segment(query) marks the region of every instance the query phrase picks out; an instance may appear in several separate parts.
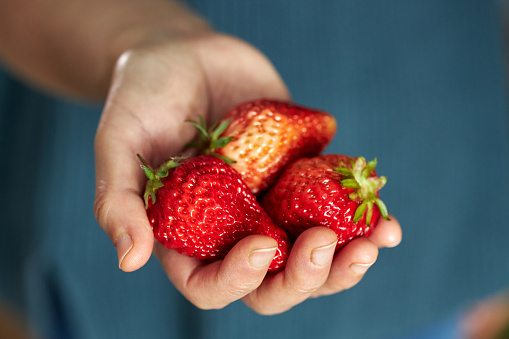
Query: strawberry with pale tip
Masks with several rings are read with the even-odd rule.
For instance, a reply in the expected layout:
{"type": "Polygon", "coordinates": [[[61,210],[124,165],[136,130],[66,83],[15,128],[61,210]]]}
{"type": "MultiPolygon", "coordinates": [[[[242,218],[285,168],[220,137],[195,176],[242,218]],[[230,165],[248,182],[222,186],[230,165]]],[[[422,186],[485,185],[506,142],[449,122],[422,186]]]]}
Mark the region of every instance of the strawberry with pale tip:
{"type": "Polygon", "coordinates": [[[316,156],[322,152],[334,137],[336,130],[336,122],[333,116],[323,111],[310,108],[288,102],[264,99],[259,99],[241,104],[231,110],[215,129],[208,129],[203,119],[199,122],[192,122],[199,131],[197,140],[189,145],[201,150],[202,154],[212,154],[226,161],[242,175],[243,179],[254,194],[259,195],[271,186],[287,165],[300,158],[316,156]]]}

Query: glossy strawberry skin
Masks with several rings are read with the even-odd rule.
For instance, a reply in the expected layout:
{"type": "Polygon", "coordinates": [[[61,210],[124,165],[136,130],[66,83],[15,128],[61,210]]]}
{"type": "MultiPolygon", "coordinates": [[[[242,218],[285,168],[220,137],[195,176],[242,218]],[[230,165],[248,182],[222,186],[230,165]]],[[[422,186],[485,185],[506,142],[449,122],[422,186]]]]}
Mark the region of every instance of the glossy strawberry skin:
{"type": "MultiPolygon", "coordinates": [[[[262,205],[277,224],[287,232],[291,239],[294,239],[304,231],[315,226],[325,226],[335,231],[338,237],[337,250],[351,240],[361,236],[369,236],[376,226],[380,216],[380,211],[377,205],[373,206],[370,228],[366,224],[366,214],[357,222],[353,222],[355,212],[361,203],[351,199],[350,195],[354,192],[354,188],[346,188],[340,182],[344,177],[340,174],[333,170],[343,164],[351,168],[351,160],[357,159],[341,155],[325,155],[312,158],[304,158],[295,162],[287,168],[277,182],[267,193],[263,199],[262,205]]],[[[376,177],[376,171],[372,171],[370,177],[376,177]]]]}
{"type": "Polygon", "coordinates": [[[333,116],[325,112],[286,102],[263,99],[243,103],[232,110],[226,115],[225,120],[232,120],[222,135],[224,137],[228,136],[233,138],[226,146],[215,150],[216,154],[236,161],[230,165],[239,172],[248,186],[256,196],[273,184],[284,168],[290,163],[302,157],[311,157],[320,154],[331,141],[336,131],[336,122],[333,116]]]}
{"type": "Polygon", "coordinates": [[[199,259],[211,261],[222,259],[239,240],[251,234],[264,234],[272,237],[278,241],[278,250],[269,268],[269,272],[276,272],[284,267],[290,246],[286,233],[276,225],[258,203],[256,199],[242,180],[241,175],[220,159],[205,155],[185,161],[179,166],[170,170],[169,174],[161,180],[163,186],[155,192],[156,203],[148,202],[147,214],[155,236],[166,247],[199,259]]]}

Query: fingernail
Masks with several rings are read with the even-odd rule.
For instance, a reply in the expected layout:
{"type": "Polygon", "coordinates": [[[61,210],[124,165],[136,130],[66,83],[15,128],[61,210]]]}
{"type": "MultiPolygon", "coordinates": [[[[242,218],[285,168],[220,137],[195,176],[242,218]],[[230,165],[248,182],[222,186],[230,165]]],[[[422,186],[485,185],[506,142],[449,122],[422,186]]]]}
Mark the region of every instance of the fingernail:
{"type": "Polygon", "coordinates": [[[329,264],[332,259],[334,255],[335,249],[337,243],[336,241],[326,246],[315,248],[311,253],[311,260],[315,265],[320,266],[324,266],[329,264]]]}
{"type": "Polygon", "coordinates": [[[118,253],[119,267],[121,270],[122,263],[125,257],[129,252],[133,246],[133,242],[131,236],[127,234],[123,234],[116,239],[115,246],[116,248],[118,253]]]}
{"type": "Polygon", "coordinates": [[[355,263],[351,265],[350,266],[350,270],[354,273],[358,275],[364,274],[374,263],[374,262],[370,263],[366,263],[368,264],[362,263],[355,263]]]}
{"type": "Polygon", "coordinates": [[[250,253],[249,258],[249,262],[252,267],[257,268],[257,269],[266,267],[273,259],[275,255],[277,248],[277,246],[272,248],[254,250],[250,253]]]}

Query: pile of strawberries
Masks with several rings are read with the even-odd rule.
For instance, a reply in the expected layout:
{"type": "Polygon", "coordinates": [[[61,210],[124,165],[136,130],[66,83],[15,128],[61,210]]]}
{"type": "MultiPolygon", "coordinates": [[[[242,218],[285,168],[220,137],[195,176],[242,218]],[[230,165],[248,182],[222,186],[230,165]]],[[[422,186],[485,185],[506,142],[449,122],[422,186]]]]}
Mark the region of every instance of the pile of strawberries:
{"type": "Polygon", "coordinates": [[[210,261],[222,259],[237,242],[248,235],[261,234],[273,237],[278,243],[278,250],[269,268],[269,272],[277,272],[284,268],[293,241],[306,229],[316,226],[329,227],[337,233],[338,239],[337,249],[356,237],[369,235],[378,222],[380,215],[388,219],[387,209],[379,197],[378,191],[386,184],[386,178],[375,175],[376,159],[367,163],[363,157],[356,158],[343,155],[320,155],[333,138],[336,131],[336,121],[329,113],[289,103],[270,100],[257,100],[244,103],[231,110],[216,127],[208,128],[204,120],[190,122],[198,129],[198,136],[188,147],[198,148],[200,155],[178,160],[173,158],[155,170],[140,157],[143,169],[148,177],[145,199],[147,214],[156,238],[167,247],[197,258],[210,261]]]}

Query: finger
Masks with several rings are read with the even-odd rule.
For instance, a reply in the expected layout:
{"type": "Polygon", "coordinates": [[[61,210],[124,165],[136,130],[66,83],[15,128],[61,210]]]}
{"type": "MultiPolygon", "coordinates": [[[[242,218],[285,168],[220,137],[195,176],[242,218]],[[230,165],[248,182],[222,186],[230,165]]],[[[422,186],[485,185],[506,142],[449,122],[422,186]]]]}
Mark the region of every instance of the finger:
{"type": "Polygon", "coordinates": [[[268,268],[277,250],[277,242],[273,238],[260,235],[255,235],[244,238],[235,245],[224,259],[207,264],[193,258],[178,253],[174,250],[169,250],[159,243],[155,247],[155,252],[168,276],[178,290],[192,303],[200,309],[219,309],[243,297],[258,287],[264,279],[268,268]]]}
{"type": "Polygon", "coordinates": [[[154,239],[141,196],[143,195],[145,179],[141,170],[136,155],[137,151],[143,154],[149,153],[148,142],[145,142],[148,137],[135,114],[129,110],[129,105],[125,106],[118,104],[115,98],[115,93],[109,100],[103,113],[97,132],[95,140],[96,186],[96,195],[94,205],[94,212],[99,225],[109,236],[116,248],[118,257],[119,268],[125,271],[133,271],[143,266],[148,260],[152,252],[154,239]]]}
{"type": "Polygon", "coordinates": [[[314,227],[302,233],[295,243],[288,259],[285,270],[275,275],[268,276],[258,289],[246,296],[243,300],[247,305],[257,312],[263,314],[274,314],[283,312],[304,301],[318,289],[320,288],[327,279],[330,267],[334,253],[337,240],[336,234],[330,229],[322,227],[314,227]]]}
{"type": "Polygon", "coordinates": [[[141,195],[143,191],[143,182],[140,170],[135,160],[135,155],[125,151],[119,146],[115,146],[99,137],[96,141],[96,196],[94,206],[94,213],[99,224],[111,239],[117,250],[119,268],[125,271],[133,271],[143,266],[149,260],[153,247],[153,234],[146,213],[141,195]]]}
{"type": "Polygon", "coordinates": [[[336,255],[332,264],[328,278],[321,288],[314,293],[312,297],[334,294],[350,288],[356,285],[363,277],[366,272],[376,261],[378,254],[378,247],[368,239],[362,237],[353,240],[343,247],[336,255]]]}
{"type": "Polygon", "coordinates": [[[402,238],[402,231],[398,220],[391,215],[389,215],[390,220],[386,220],[381,218],[378,224],[374,229],[372,233],[369,238],[372,242],[380,248],[389,247],[395,247],[401,242],[402,238]]]}
{"type": "Polygon", "coordinates": [[[192,127],[184,128],[184,120],[193,112],[202,113],[201,109],[192,110],[197,105],[204,102],[203,93],[194,83],[201,83],[191,71],[184,76],[182,69],[194,69],[186,64],[179,68],[178,59],[167,68],[167,59],[153,56],[164,52],[174,57],[174,51],[146,51],[128,52],[120,58],[115,72],[113,84],[97,132],[95,142],[96,168],[96,197],[94,209],[97,220],[116,246],[120,269],[127,271],[133,271],[143,266],[150,257],[153,247],[153,235],[144,208],[142,197],[146,180],[135,154],[139,153],[155,167],[162,161],[179,152],[184,144],[191,138],[192,127]],[[172,74],[182,79],[178,84],[168,81],[172,74]],[[192,93],[191,96],[179,94],[181,89],[183,93],[192,93]]]}

